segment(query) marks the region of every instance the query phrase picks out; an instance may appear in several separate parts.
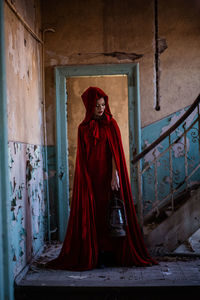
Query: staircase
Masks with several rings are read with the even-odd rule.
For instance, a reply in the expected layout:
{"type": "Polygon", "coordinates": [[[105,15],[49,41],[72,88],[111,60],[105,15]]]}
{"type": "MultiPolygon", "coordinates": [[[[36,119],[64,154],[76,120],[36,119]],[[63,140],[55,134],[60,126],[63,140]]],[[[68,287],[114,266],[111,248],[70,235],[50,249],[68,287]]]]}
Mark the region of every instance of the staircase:
{"type": "Polygon", "coordinates": [[[186,111],[178,121],[142,152],[136,156],[132,161],[137,177],[137,188],[138,192],[137,203],[137,209],[140,225],[143,230],[146,243],[152,254],[168,253],[173,251],[196,231],[200,228],[200,94],[192,105],[186,111]],[[145,158],[151,152],[153,160],[147,163],[145,158]],[[179,152],[179,159],[177,159],[177,148],[179,152]],[[157,151],[158,148],[162,150],[157,151]]]}
{"type": "Polygon", "coordinates": [[[171,252],[175,250],[179,245],[183,243],[195,232],[200,228],[200,188],[187,193],[174,201],[174,211],[172,212],[171,208],[166,206],[155,219],[152,223],[148,222],[144,227],[144,232],[146,243],[151,253],[154,255],[166,254],[167,252],[171,252]],[[180,199],[183,202],[179,202],[180,199]]]}

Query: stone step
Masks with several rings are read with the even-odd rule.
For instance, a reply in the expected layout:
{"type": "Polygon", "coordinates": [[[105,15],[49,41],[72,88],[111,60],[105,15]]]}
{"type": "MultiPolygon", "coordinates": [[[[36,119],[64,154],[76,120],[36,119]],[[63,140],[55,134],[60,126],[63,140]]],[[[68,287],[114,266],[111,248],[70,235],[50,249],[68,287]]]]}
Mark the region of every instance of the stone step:
{"type": "Polygon", "coordinates": [[[166,253],[174,251],[177,247],[185,241],[194,233],[200,228],[200,200],[200,187],[198,189],[191,191],[190,198],[185,201],[184,200],[184,204],[179,206],[177,210],[167,216],[162,222],[154,224],[149,224],[144,227],[145,242],[150,251],[156,254],[161,253],[166,253]]]}
{"type": "Polygon", "coordinates": [[[81,299],[93,299],[98,300],[102,299],[109,300],[125,300],[132,299],[136,300],[177,299],[187,299],[191,297],[192,291],[196,293],[200,292],[200,258],[192,258],[178,257],[164,257],[159,261],[159,265],[155,265],[150,267],[137,267],[127,268],[123,267],[96,269],[90,271],[76,272],[61,270],[53,270],[41,268],[33,264],[28,272],[15,287],[15,300],[24,300],[55,299],[59,300],[66,299],[72,300],[81,299]]]}

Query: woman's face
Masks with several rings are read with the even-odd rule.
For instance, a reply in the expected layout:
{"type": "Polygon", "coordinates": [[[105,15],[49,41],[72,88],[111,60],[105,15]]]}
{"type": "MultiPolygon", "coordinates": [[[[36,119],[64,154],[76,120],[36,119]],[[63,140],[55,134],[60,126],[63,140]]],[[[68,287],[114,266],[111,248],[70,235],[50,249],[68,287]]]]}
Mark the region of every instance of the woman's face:
{"type": "Polygon", "coordinates": [[[103,97],[99,99],[96,101],[95,111],[94,112],[94,117],[95,117],[97,118],[102,116],[105,110],[105,101],[103,97]]]}

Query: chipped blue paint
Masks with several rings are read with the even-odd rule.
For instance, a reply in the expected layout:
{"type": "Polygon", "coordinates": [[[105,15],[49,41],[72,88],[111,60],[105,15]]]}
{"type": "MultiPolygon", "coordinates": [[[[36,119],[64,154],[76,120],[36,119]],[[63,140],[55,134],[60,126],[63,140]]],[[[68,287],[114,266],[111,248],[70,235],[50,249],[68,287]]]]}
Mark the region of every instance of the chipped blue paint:
{"type": "MultiPolygon", "coordinates": [[[[161,120],[143,128],[142,129],[142,150],[149,145],[168,129],[183,115],[187,108],[185,108],[161,120]]],[[[181,187],[174,195],[175,196],[186,188],[185,175],[185,153],[183,139],[182,137],[179,142],[173,145],[172,150],[173,181],[173,188],[181,187]]],[[[157,162],[158,186],[157,184],[158,200],[159,201],[163,200],[169,193],[170,189],[169,152],[166,152],[157,162]]],[[[187,140],[188,173],[190,173],[200,161],[199,147],[198,130],[198,126],[196,123],[187,134],[186,138],[187,140]]],[[[155,202],[154,171],[154,164],[148,171],[144,173],[142,178],[143,190],[143,198],[144,214],[148,213],[152,208],[155,202]]],[[[169,146],[169,139],[165,138],[158,146],[145,156],[142,162],[143,167],[150,162],[161,153],[169,146]]],[[[198,169],[190,179],[188,183],[191,186],[200,182],[200,169],[198,169]]],[[[187,129],[197,117],[197,109],[185,120],[185,128],[187,129]]],[[[171,141],[173,141],[184,132],[183,124],[181,124],[171,136],[171,141]]]]}
{"type": "Polygon", "coordinates": [[[11,244],[13,268],[14,275],[17,275],[36,253],[43,248],[47,232],[47,211],[45,193],[46,191],[44,177],[44,149],[42,146],[26,144],[17,142],[8,142],[9,160],[8,164],[9,166],[10,193],[11,211],[10,209],[11,221],[10,227],[11,235],[11,244]]]}

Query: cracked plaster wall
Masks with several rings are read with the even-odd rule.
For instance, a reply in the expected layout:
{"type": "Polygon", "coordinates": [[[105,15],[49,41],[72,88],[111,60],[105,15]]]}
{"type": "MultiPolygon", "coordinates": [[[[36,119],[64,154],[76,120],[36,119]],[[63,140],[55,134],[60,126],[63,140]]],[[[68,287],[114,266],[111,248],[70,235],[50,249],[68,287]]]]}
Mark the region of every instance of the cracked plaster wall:
{"type": "MultiPolygon", "coordinates": [[[[9,201],[11,218],[11,222],[10,226],[13,267],[14,276],[18,274],[25,266],[38,252],[42,250],[46,233],[46,210],[44,170],[43,162],[44,158],[43,135],[42,104],[42,87],[41,68],[42,50],[41,46],[30,34],[5,2],[5,35],[6,57],[7,81],[8,127],[8,136],[10,195],[9,201]]],[[[24,1],[26,0],[17,0],[12,2],[20,14],[34,31],[40,35],[41,21],[40,9],[38,0],[24,1]]]]}

